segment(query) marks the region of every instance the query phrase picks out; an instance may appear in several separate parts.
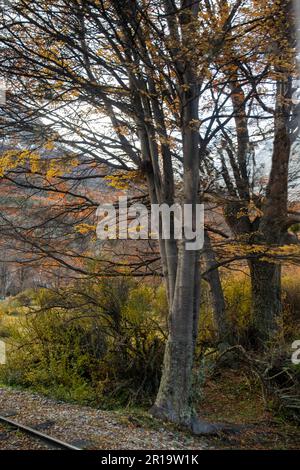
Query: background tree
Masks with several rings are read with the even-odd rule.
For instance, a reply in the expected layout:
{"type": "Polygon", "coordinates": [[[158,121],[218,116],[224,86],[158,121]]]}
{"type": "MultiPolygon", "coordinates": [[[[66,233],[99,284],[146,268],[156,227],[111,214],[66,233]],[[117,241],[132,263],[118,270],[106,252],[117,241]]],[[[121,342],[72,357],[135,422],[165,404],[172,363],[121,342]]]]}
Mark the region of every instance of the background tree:
{"type": "MultiPolygon", "coordinates": [[[[253,56],[242,60],[236,58],[234,66],[227,69],[226,74],[230,76],[231,100],[235,114],[234,125],[223,129],[219,145],[220,171],[227,193],[224,209],[226,220],[237,239],[253,248],[253,253],[248,260],[250,270],[252,289],[252,304],[256,339],[261,344],[275,335],[280,325],[282,309],[281,298],[281,263],[274,261],[274,255],[268,261],[266,252],[271,248],[293,242],[293,238],[288,236],[287,230],[296,220],[288,215],[288,199],[289,163],[292,146],[298,134],[298,106],[294,104],[292,98],[297,71],[295,67],[295,50],[296,42],[293,3],[289,1],[282,1],[272,4],[263,2],[258,5],[256,14],[265,18],[256,31],[256,38],[253,42],[253,56]],[[259,68],[264,76],[259,86],[254,85],[251,98],[247,103],[245,99],[249,86],[253,86],[252,75],[255,68],[259,68]],[[270,173],[266,181],[260,166],[267,163],[270,151],[264,143],[268,140],[272,142],[270,173]],[[265,44],[265,48],[261,51],[261,44],[265,44]]],[[[228,53],[233,60],[235,53],[232,47],[228,53]]]]}

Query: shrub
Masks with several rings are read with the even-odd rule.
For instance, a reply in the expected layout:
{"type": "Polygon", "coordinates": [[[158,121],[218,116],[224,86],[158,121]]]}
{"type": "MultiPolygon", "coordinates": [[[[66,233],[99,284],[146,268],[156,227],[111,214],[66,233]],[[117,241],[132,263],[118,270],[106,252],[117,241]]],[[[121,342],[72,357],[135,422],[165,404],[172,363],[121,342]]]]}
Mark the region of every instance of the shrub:
{"type": "Polygon", "coordinates": [[[22,316],[11,331],[12,338],[8,364],[1,370],[2,380],[10,384],[18,384],[62,398],[88,403],[95,403],[110,407],[128,404],[149,404],[158,389],[165,338],[162,327],[164,322],[157,314],[156,293],[153,288],[137,285],[131,280],[118,279],[112,280],[106,279],[100,282],[88,281],[57,291],[42,289],[31,292],[31,299],[28,313],[22,316]]]}

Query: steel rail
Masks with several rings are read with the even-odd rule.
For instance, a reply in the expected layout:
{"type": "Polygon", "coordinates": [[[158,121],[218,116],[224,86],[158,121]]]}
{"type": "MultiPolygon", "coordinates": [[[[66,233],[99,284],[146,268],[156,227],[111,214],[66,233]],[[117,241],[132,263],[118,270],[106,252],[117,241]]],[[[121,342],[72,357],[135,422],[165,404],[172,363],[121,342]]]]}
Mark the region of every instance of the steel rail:
{"type": "Polygon", "coordinates": [[[1,422],[16,428],[21,431],[33,436],[47,443],[50,443],[56,447],[63,449],[72,450],[82,450],[82,449],[71,444],[62,441],[56,438],[45,434],[35,429],[0,415],[0,424],[1,422]]]}

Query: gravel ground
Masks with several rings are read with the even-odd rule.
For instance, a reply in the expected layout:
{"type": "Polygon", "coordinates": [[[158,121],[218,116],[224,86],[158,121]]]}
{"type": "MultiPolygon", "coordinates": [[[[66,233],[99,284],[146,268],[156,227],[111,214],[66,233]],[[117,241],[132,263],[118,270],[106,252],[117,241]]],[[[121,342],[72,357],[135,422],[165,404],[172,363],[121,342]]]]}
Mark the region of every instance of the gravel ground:
{"type": "MultiPolygon", "coordinates": [[[[9,415],[10,419],[32,427],[38,426],[40,431],[82,448],[93,449],[118,449],[122,450],[151,449],[156,450],[167,449],[172,450],[187,449],[200,450],[209,448],[208,443],[202,438],[197,438],[181,432],[171,430],[154,420],[149,427],[125,411],[122,415],[116,412],[98,410],[90,407],[71,404],[54,400],[30,392],[0,388],[0,415],[9,415]]],[[[45,444],[42,444],[18,431],[14,432],[0,429],[0,449],[38,449],[45,448],[45,444]]]]}
{"type": "Polygon", "coordinates": [[[0,424],[0,450],[50,450],[55,448],[50,446],[43,443],[37,439],[26,434],[16,430],[9,426],[3,425],[0,424]]]}

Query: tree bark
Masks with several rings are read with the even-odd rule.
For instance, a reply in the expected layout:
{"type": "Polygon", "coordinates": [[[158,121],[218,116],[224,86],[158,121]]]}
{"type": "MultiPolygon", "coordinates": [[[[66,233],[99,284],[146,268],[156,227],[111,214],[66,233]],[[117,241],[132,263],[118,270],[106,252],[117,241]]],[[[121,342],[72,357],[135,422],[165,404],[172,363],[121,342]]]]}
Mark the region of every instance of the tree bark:
{"type": "Polygon", "coordinates": [[[194,329],[198,323],[194,321],[194,308],[193,299],[199,296],[200,284],[194,282],[196,272],[199,268],[196,264],[195,253],[192,251],[186,251],[183,243],[179,251],[179,255],[174,299],[171,307],[171,311],[169,327],[169,335],[164,356],[163,373],[158,393],[154,407],[152,409],[152,413],[167,420],[180,423],[189,426],[192,418],[191,396],[192,378],[192,373],[194,357],[194,338],[195,334],[194,329]]]}
{"type": "Polygon", "coordinates": [[[210,238],[207,232],[205,232],[204,257],[206,266],[207,274],[206,272],[205,277],[210,287],[210,295],[213,308],[214,318],[215,323],[217,327],[218,333],[218,338],[219,342],[226,343],[230,341],[229,334],[230,334],[226,317],[226,307],[224,295],[220,277],[215,254],[211,244],[210,238]]]}
{"type": "Polygon", "coordinates": [[[150,411],[155,417],[188,427],[195,434],[213,434],[227,427],[223,424],[212,424],[199,419],[193,405],[193,372],[195,357],[195,350],[198,333],[200,293],[200,273],[199,258],[196,252],[186,250],[184,241],[179,248],[177,274],[175,292],[170,315],[169,334],[165,350],[162,376],[158,393],[154,404],[150,411]]]}
{"type": "Polygon", "coordinates": [[[282,312],[281,293],[281,265],[258,260],[251,260],[249,264],[251,279],[252,307],[253,323],[257,345],[263,347],[267,341],[274,337],[279,330],[281,316],[282,312]]]}

